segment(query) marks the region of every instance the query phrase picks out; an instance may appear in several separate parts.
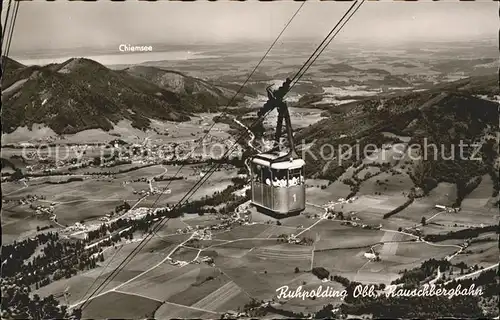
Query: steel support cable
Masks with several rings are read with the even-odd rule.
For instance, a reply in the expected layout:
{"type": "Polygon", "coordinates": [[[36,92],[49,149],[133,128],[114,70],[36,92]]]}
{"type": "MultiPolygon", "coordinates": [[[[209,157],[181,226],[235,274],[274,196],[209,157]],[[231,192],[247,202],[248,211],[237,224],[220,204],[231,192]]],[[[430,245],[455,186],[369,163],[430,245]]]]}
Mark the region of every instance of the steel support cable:
{"type": "MultiPolygon", "coordinates": [[[[7,42],[5,46],[5,52],[4,57],[8,57],[9,55],[12,38],[13,37],[15,24],[19,8],[20,1],[15,1],[14,6],[13,13],[11,17],[10,26],[9,31],[7,35],[7,42]]],[[[1,71],[0,78],[3,79],[4,73],[7,63],[7,59],[3,59],[0,63],[1,67],[1,71]]],[[[3,47],[3,42],[4,40],[2,35],[2,37],[2,45],[3,47]]],[[[6,24],[8,21],[8,17],[6,17],[6,24]]],[[[9,2],[9,6],[8,11],[10,8],[10,4],[9,2]]]]}
{"type": "MultiPolygon", "coordinates": [[[[213,165],[205,175],[194,184],[191,188],[171,210],[173,211],[180,208],[183,204],[187,202],[191,196],[195,194],[196,192],[201,186],[213,173],[217,169],[222,165],[222,161],[213,165]]],[[[128,255],[117,268],[123,269],[126,264],[133,259],[136,254],[151,240],[155,233],[161,229],[171,218],[163,217],[158,223],[152,230],[139,244],[134,250],[138,248],[137,252],[133,255],[128,255]]],[[[103,285],[107,280],[107,278],[81,305],[82,310],[87,306],[88,306],[87,302],[91,300],[92,296],[96,295],[97,292],[103,285]]],[[[237,143],[245,136],[245,132],[239,136],[228,150],[221,158],[225,158],[232,150],[237,143]]],[[[268,113],[273,110],[269,110],[267,113],[260,117],[252,123],[251,128],[253,128],[268,115],[268,113]]],[[[113,279],[120,271],[114,275],[115,276],[110,277],[113,272],[107,277],[113,279]]]]}
{"type": "Polygon", "coordinates": [[[7,31],[8,20],[10,12],[12,1],[13,0],[9,0],[8,6],[6,14],[5,21],[2,28],[3,28],[2,33],[1,40],[2,44],[2,48],[3,46],[5,37],[6,29],[7,31]]]}
{"type": "Polygon", "coordinates": [[[338,22],[330,31],[327,35],[314,51],[311,55],[297,72],[291,80],[292,80],[292,82],[296,79],[309,62],[318,51],[321,47],[328,39],[335,30],[340,24],[342,21],[349,13],[354,7],[358,1],[359,0],[356,0],[346,12],[338,22]]]}
{"type": "Polygon", "coordinates": [[[99,274],[94,280],[88,288],[83,296],[81,297],[85,298],[90,291],[90,290],[95,284],[98,280],[103,274],[104,272],[109,266],[113,260],[114,257],[120,252],[123,247],[123,245],[121,245],[115,252],[112,257],[111,256],[109,260],[107,263],[103,268],[99,274]]]}
{"type": "MultiPolygon", "coordinates": [[[[302,74],[296,80],[300,79],[303,75],[309,68],[317,59],[325,49],[331,42],[336,35],[340,32],[343,27],[350,19],[354,15],[361,5],[365,0],[362,0],[359,6],[355,10],[341,26],[334,35],[327,43],[326,46],[321,49],[316,57],[312,61],[302,74]]],[[[197,188],[193,188],[186,194],[184,198],[190,193],[192,194],[185,200],[188,201],[191,196],[199,189],[204,182],[208,180],[215,170],[219,168],[223,164],[220,162],[213,167],[199,180],[199,184],[194,184],[199,186],[197,188]]],[[[231,152],[234,147],[245,134],[243,133],[233,144],[225,154],[222,158],[225,158],[231,152]]],[[[252,129],[269,114],[273,110],[269,110],[268,112],[254,122],[251,126],[252,129]]],[[[342,21],[345,17],[352,9],[357,2],[347,11],[347,12],[341,19],[342,21]]],[[[288,93],[291,89],[291,86],[287,91],[288,93]]],[[[328,37],[332,34],[330,32],[327,37],[328,37]]],[[[340,25],[338,22],[336,26],[340,25]]],[[[179,202],[182,203],[183,199],[179,202]]],[[[322,43],[325,43],[325,39],[322,43]]]]}
{"type": "MultiPolygon", "coordinates": [[[[192,195],[199,189],[204,182],[208,180],[208,179],[213,173],[217,169],[222,165],[222,161],[212,166],[212,167],[208,172],[208,173],[203,176],[185,195],[177,204],[172,210],[179,206],[185,201],[187,202],[192,195]],[[188,198],[185,200],[183,199],[188,198]]],[[[243,132],[240,136],[233,144],[231,147],[225,154],[222,158],[226,157],[232,150],[231,150],[239,141],[245,134],[245,132],[243,132]]],[[[158,230],[162,228],[164,224],[168,222],[170,219],[169,217],[166,221],[162,221],[166,218],[165,217],[153,228],[158,230]]],[[[252,130],[255,126],[257,124],[264,119],[271,110],[270,109],[267,113],[260,117],[251,125],[252,130]]],[[[146,240],[149,235],[147,235],[136,248],[140,247],[144,242],[144,239],[146,244],[151,239],[147,240],[146,240]]],[[[357,10],[357,8],[354,12],[349,18],[342,26],[343,27],[352,16],[357,10]]],[[[94,293],[83,303],[85,304],[91,297],[94,293]]],[[[327,46],[333,39],[332,37],[328,42],[327,46]]],[[[323,52],[326,47],[321,50],[319,54],[323,52]]],[[[309,67],[307,67],[306,71],[308,70],[311,65],[310,63],[309,67]]],[[[349,12],[352,8],[352,7],[347,11],[349,12]]],[[[318,55],[314,60],[313,62],[317,59],[318,55]]],[[[288,92],[291,90],[289,89],[286,91],[288,92]]],[[[82,310],[84,307],[84,305],[82,305],[82,310]]],[[[128,258],[127,256],[124,261],[128,258]]],[[[326,40],[322,42],[323,44],[326,40]]],[[[363,0],[362,4],[365,1],[363,0]]],[[[338,34],[339,30],[336,34],[338,34]]],[[[97,292],[98,288],[95,292],[97,292]]],[[[134,255],[137,254],[136,252],[134,255]]],[[[151,232],[150,235],[152,234],[151,232]]],[[[145,246],[144,244],[143,247],[145,246]]],[[[143,248],[139,249],[140,250],[143,248]]],[[[120,267],[119,265],[118,268],[120,267]]]]}
{"type": "Polygon", "coordinates": [[[18,10],[19,10],[20,1],[15,1],[13,12],[13,15],[11,19],[11,23],[8,35],[7,36],[6,51],[4,56],[9,56],[10,48],[12,40],[13,35],[14,33],[15,23],[17,19],[18,10]]]}
{"type": "MultiPolygon", "coordinates": [[[[340,32],[347,22],[348,22],[361,6],[364,2],[366,0],[361,0],[361,1],[354,11],[350,14],[347,18],[340,26],[340,27],[321,50],[302,73],[301,75],[296,78],[295,82],[292,83],[288,91],[286,92],[289,92],[302,77],[323,52],[333,40],[338,33],[340,32]]],[[[358,3],[358,0],[356,0],[356,2],[350,8],[347,13],[358,3]]],[[[344,19],[345,15],[344,16],[342,19],[344,19]]]]}
{"type": "MultiPolygon", "coordinates": [[[[230,100],[224,109],[221,115],[222,116],[226,115],[227,110],[231,105],[234,101],[238,95],[262,63],[274,46],[285,31],[305,4],[305,0],[292,16],[279,34],[267,50],[256,66],[254,68],[240,87],[230,100]]],[[[174,179],[179,173],[185,165],[184,162],[175,173],[172,179],[168,182],[166,186],[162,191],[155,202],[153,203],[152,208],[156,204],[161,196],[168,188],[174,179]]],[[[209,128],[205,134],[200,141],[200,146],[202,146],[205,139],[216,124],[215,121],[209,128]]],[[[193,148],[192,152],[195,150],[193,148]]]]}
{"type": "MultiPolygon", "coordinates": [[[[241,91],[269,53],[296,16],[304,5],[306,1],[304,1],[292,16],[266,52],[238,90],[229,102],[223,112],[224,115],[227,110],[231,105],[234,100],[241,91]]],[[[114,272],[119,269],[122,270],[123,268],[128,262],[124,264],[122,263],[128,260],[131,261],[130,257],[134,257],[147,243],[151,239],[146,240],[150,235],[157,232],[155,227],[152,232],[143,239],[136,248],[135,247],[132,251],[120,264],[92,293],[85,301],[82,305],[81,309],[85,308],[85,305],[105,284],[108,280],[111,281],[120,271],[117,273],[114,272]]],[[[159,195],[151,207],[154,207],[163,193],[167,190],[173,179],[171,179],[166,186],[159,195]]],[[[207,137],[210,131],[216,125],[215,121],[201,140],[202,145],[204,140],[207,137]]],[[[184,166],[183,163],[174,175],[174,179],[184,166]]],[[[181,200],[172,210],[174,210],[179,207],[181,202],[185,198],[184,196],[181,200]]],[[[202,178],[192,187],[195,187],[203,178],[202,178]]],[[[161,224],[165,218],[163,218],[157,225],[161,224]]],[[[165,223],[169,221],[169,217],[165,222],[165,223]]]]}
{"type": "MultiPolygon", "coordinates": [[[[330,40],[328,40],[327,44],[322,48],[318,54],[312,61],[302,74],[297,78],[297,82],[309,68],[317,59],[334,38],[341,30],[350,19],[357,11],[364,2],[366,0],[362,0],[358,7],[356,8],[344,22],[330,40]]],[[[199,181],[203,181],[200,185],[192,194],[194,194],[201,186],[210,176],[217,169],[222,165],[221,161],[213,170],[211,173],[209,169],[209,172],[199,181]],[[205,179],[205,181],[202,180],[205,179]]],[[[357,0],[349,9],[346,13],[336,25],[332,30],[334,30],[347,15],[358,2],[357,0]]],[[[273,110],[269,110],[269,111],[252,124],[251,127],[252,129],[273,110]]],[[[239,139],[235,141],[231,147],[222,158],[224,158],[238,142],[242,136],[241,134],[239,139]]],[[[330,32],[322,43],[323,44],[328,37],[333,33],[330,32]]],[[[291,90],[292,86],[287,90],[287,94],[291,90]]],[[[304,65],[310,60],[309,58],[304,65]]],[[[322,45],[320,44],[318,48],[322,45]]],[[[316,51],[319,49],[315,50],[316,51]]]]}
{"type": "MultiPolygon", "coordinates": [[[[267,50],[256,66],[254,68],[240,87],[230,100],[224,109],[221,115],[222,116],[226,115],[227,110],[231,105],[244,87],[262,63],[274,46],[285,31],[305,4],[305,0],[292,16],[279,34],[274,41],[267,50]]],[[[215,121],[209,128],[205,135],[201,138],[201,146],[203,142],[215,125],[215,121]]],[[[174,175],[174,179],[185,165],[181,163],[181,165],[174,175]]],[[[164,191],[168,189],[169,186],[173,180],[170,180],[167,185],[164,189],[164,191]]]]}
{"type": "MultiPolygon", "coordinates": [[[[188,201],[191,196],[195,194],[197,190],[201,187],[203,183],[207,181],[210,176],[222,165],[222,161],[213,165],[209,170],[183,197],[172,209],[172,211],[181,206],[188,201]]],[[[165,221],[163,220],[167,217],[163,217],[153,229],[139,244],[135,249],[139,248],[136,254],[151,240],[154,233],[160,230],[172,218],[168,217],[165,221]],[[146,238],[151,237],[148,239],[146,238]]],[[[245,136],[245,132],[239,136],[228,150],[223,156],[222,158],[226,157],[232,150],[237,143],[245,136]]],[[[96,294],[96,292],[102,287],[102,283],[89,297],[85,302],[80,305],[82,310],[86,307],[85,304],[90,305],[86,303],[96,294]]],[[[267,113],[260,117],[252,124],[251,128],[253,128],[269,114],[273,110],[269,110],[267,113]]],[[[128,262],[125,261],[130,258],[127,256],[122,262],[126,262],[121,268],[122,269],[128,262]]],[[[120,271],[114,275],[116,276],[120,271]]],[[[133,259],[133,255],[130,259],[133,259]]]]}

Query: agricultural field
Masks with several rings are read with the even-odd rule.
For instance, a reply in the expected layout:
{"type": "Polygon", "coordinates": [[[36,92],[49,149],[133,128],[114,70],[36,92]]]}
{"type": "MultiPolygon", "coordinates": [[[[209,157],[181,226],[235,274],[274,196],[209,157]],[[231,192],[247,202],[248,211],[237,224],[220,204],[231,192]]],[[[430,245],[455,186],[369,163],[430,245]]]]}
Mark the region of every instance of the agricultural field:
{"type": "MultiPolygon", "coordinates": [[[[72,175],[68,176],[63,175],[39,177],[34,177],[24,182],[8,182],[2,183],[3,194],[10,202],[4,203],[2,224],[5,237],[4,241],[8,242],[35,234],[36,227],[51,225],[56,228],[63,228],[82,221],[92,224],[100,218],[107,214],[113,213],[115,208],[125,202],[137,207],[160,207],[176,204],[195,183],[200,177],[199,172],[204,169],[197,166],[187,165],[179,171],[180,167],[173,165],[156,165],[144,167],[124,173],[117,173],[109,177],[72,175]],[[166,178],[172,177],[177,174],[185,179],[169,181],[151,181],[151,187],[161,190],[171,190],[168,194],[153,194],[145,196],[139,192],[150,190],[149,179],[162,175],[166,178]],[[49,220],[49,216],[34,217],[35,210],[29,206],[53,207],[52,215],[57,219],[57,224],[49,220]],[[28,204],[17,203],[19,199],[34,195],[40,198],[28,204]],[[71,177],[78,177],[78,180],[67,182],[71,177]]],[[[209,182],[204,185],[190,199],[199,199],[221,191],[232,184],[231,180],[236,171],[232,170],[215,171],[209,182]]],[[[117,172],[131,168],[136,165],[122,165],[110,168],[111,172],[117,172]]],[[[99,168],[88,168],[95,170],[99,168]]]]}
{"type": "Polygon", "coordinates": [[[470,266],[478,265],[481,267],[488,267],[498,262],[499,260],[497,244],[498,246],[498,235],[493,233],[490,234],[483,234],[481,238],[485,241],[483,242],[472,243],[463,253],[459,255],[455,258],[457,263],[463,262],[470,266]]]}
{"type": "MultiPolygon", "coordinates": [[[[215,233],[212,241],[202,241],[200,256],[212,256],[215,265],[197,264],[176,266],[163,262],[170,252],[172,259],[192,261],[200,249],[176,247],[187,239],[187,235],[168,235],[168,231],[159,231],[166,236],[158,237],[146,248],[152,253],[143,253],[138,261],[132,264],[103,289],[103,294],[95,298],[85,314],[89,316],[101,316],[100,306],[105,304],[124,313],[124,317],[172,314],[178,317],[196,316],[202,318],[212,318],[227,310],[233,310],[243,307],[252,298],[260,300],[271,299],[276,296],[276,289],[284,285],[292,287],[316,288],[320,285],[332,286],[337,290],[342,290],[342,286],[334,282],[324,283],[310,273],[312,267],[324,267],[333,275],[340,275],[354,281],[377,284],[382,283],[388,284],[399,277],[401,271],[416,267],[429,258],[442,258],[456,253],[459,241],[434,245],[415,241],[414,237],[393,231],[369,230],[343,225],[338,221],[324,219],[315,225],[304,223],[311,220],[303,216],[280,219],[282,225],[263,223],[237,227],[229,231],[215,233]],[[281,243],[275,238],[281,234],[290,234],[292,231],[301,236],[315,238],[314,246],[287,244],[281,243]],[[369,261],[363,254],[372,250],[380,254],[381,261],[369,261]],[[136,300],[142,303],[141,308],[132,312],[125,305],[136,300]],[[299,223],[304,224],[301,228],[290,227],[299,223]]],[[[56,282],[38,291],[42,294],[69,287],[72,294],[70,299],[73,303],[82,299],[85,288],[84,282],[91,282],[102,270],[96,269],[83,275],[56,282]]],[[[472,253],[457,255],[456,261],[470,262],[482,256],[482,265],[486,266],[494,262],[493,252],[488,248],[489,242],[470,246],[472,253]]],[[[297,298],[280,302],[282,310],[306,312],[317,312],[323,305],[323,301],[297,298]]],[[[170,228],[181,227],[186,223],[190,225],[208,225],[218,222],[208,216],[173,219],[170,228]]],[[[106,255],[106,260],[115,258],[108,268],[112,268],[135,245],[131,243],[116,254],[111,250],[106,255]]],[[[372,207],[380,203],[371,201],[366,206],[372,207]]],[[[257,221],[260,214],[252,212],[257,221]]],[[[334,300],[334,305],[342,302],[334,300]]],[[[105,271],[100,278],[107,276],[105,271]]]]}
{"type": "MultiPolygon", "coordinates": [[[[278,298],[278,287],[305,291],[327,287],[340,292],[352,281],[386,286],[407,276],[418,285],[466,276],[473,278],[498,267],[498,170],[499,158],[495,143],[498,87],[494,61],[486,57],[496,53],[477,43],[468,42],[446,55],[442,48],[359,48],[353,43],[330,50],[297,82],[286,99],[298,154],[305,162],[305,210],[295,215],[270,215],[258,212],[248,196],[252,194],[247,161],[262,151],[258,144],[274,136],[279,113],[273,109],[258,128],[249,128],[266,99],[266,89],[271,83],[278,87],[309,56],[311,44],[292,41],[291,48],[281,42],[250,80],[246,76],[261,55],[261,48],[249,41],[231,48],[208,46],[186,51],[195,58],[106,66],[87,58],[70,60],[56,75],[57,64],[37,67],[17,65],[16,81],[7,88],[5,122],[9,132],[2,132],[2,241],[7,254],[1,258],[7,285],[13,284],[26,291],[26,297],[53,297],[71,313],[83,305],[83,318],[165,319],[174,318],[298,318],[297,312],[312,318],[329,303],[338,308],[344,302],[339,298],[278,298]],[[410,146],[426,139],[449,146],[454,140],[482,141],[481,162],[412,159],[420,154],[410,146]],[[336,153],[330,159],[311,159],[304,147],[316,152],[328,147],[366,145],[377,145],[372,153],[348,160],[336,153]],[[235,142],[245,159],[217,159],[235,142]],[[423,281],[419,267],[442,263],[449,267],[443,280],[440,269],[427,268],[423,281]],[[34,93],[51,93],[49,100],[18,90],[26,81],[34,93]],[[72,93],[91,115],[74,113],[72,93]],[[114,95],[105,109],[93,105],[107,95],[114,95]],[[244,89],[232,106],[229,99],[245,80],[244,89]],[[485,59],[468,60],[461,54],[484,55],[485,59]],[[70,94],[54,91],[68,86],[70,94]],[[33,114],[40,115],[40,123],[33,123],[33,114]],[[35,69],[44,71],[23,79],[35,69]],[[77,73],[67,72],[71,66],[79,68],[77,73]],[[242,132],[244,142],[236,141],[242,132]]],[[[445,317],[437,312],[421,318],[445,317]]],[[[396,305],[392,310],[403,310],[409,306],[396,305]]]]}
{"type": "Polygon", "coordinates": [[[98,300],[91,303],[82,316],[88,318],[108,318],[115,317],[126,318],[130,317],[135,318],[149,317],[153,315],[154,310],[161,306],[161,302],[150,298],[138,295],[134,295],[121,292],[109,292],[104,295],[98,300]]]}
{"type": "MultiPolygon", "coordinates": [[[[389,284],[400,277],[403,271],[418,268],[425,260],[452,257],[454,263],[462,262],[488,268],[499,259],[494,248],[495,233],[480,234],[486,240],[472,244],[463,252],[456,254],[463,240],[455,239],[434,243],[418,241],[418,237],[398,229],[412,230],[418,228],[425,234],[442,234],[469,226],[489,225],[498,220],[489,206],[493,184],[489,176],[485,176],[477,188],[465,197],[461,212],[447,213],[435,208],[435,203],[450,203],[457,192],[453,184],[441,183],[425,197],[416,199],[404,209],[387,219],[382,217],[404,203],[413,184],[408,175],[380,172],[378,167],[367,166],[356,174],[360,179],[368,173],[374,176],[362,181],[353,201],[338,201],[350,193],[352,189],[340,179],[332,183],[319,179],[307,179],[307,209],[300,215],[277,219],[250,209],[249,224],[211,231],[211,238],[187,243],[194,229],[215,227],[223,222],[220,215],[191,213],[166,221],[133,260],[99,291],[84,310],[84,317],[108,317],[118,315],[125,318],[158,317],[193,317],[205,319],[218,318],[229,310],[241,310],[252,300],[275,300],[283,311],[314,313],[324,306],[325,300],[296,298],[276,301],[277,289],[285,284],[293,290],[301,286],[303,290],[314,289],[321,285],[342,291],[343,286],[333,280],[323,281],[311,273],[312,268],[324,267],[332,277],[336,275],[367,284],[389,284]],[[334,210],[344,212],[344,222],[335,217],[325,218],[327,203],[333,203],[334,210]],[[312,239],[310,244],[288,244],[283,237],[295,236],[299,239],[312,239]],[[365,254],[378,253],[379,260],[369,260],[365,254]],[[381,229],[365,228],[361,225],[377,226],[381,229]],[[201,262],[208,256],[214,263],[201,262]],[[140,308],[130,308],[130,304],[140,304],[140,308]],[[427,219],[426,225],[421,225],[422,216],[427,219]],[[176,265],[174,261],[187,263],[176,265]]],[[[91,178],[55,185],[68,179],[64,176],[37,177],[25,182],[9,182],[4,184],[4,190],[12,200],[35,194],[43,196],[32,205],[53,206],[57,224],[42,217],[34,217],[29,205],[13,201],[4,204],[2,226],[6,242],[33,235],[35,227],[52,226],[46,231],[59,230],[82,220],[86,226],[98,225],[97,219],[111,212],[125,201],[138,208],[159,207],[175,204],[201,175],[204,165],[186,165],[181,170],[182,180],[148,182],[152,178],[173,176],[180,167],[172,165],[151,165],[123,173],[117,172],[130,169],[130,164],[110,168],[113,177],[91,178]],[[140,194],[151,187],[172,190],[167,194],[140,194]]],[[[95,268],[70,277],[57,280],[34,291],[41,296],[54,294],[61,303],[77,306],[135,249],[145,232],[134,232],[133,239],[103,250],[103,261],[95,268]]],[[[191,199],[201,199],[234,184],[231,179],[236,176],[236,168],[214,172],[209,181],[191,199]]],[[[352,177],[356,168],[349,168],[343,176],[352,177]]],[[[336,298],[328,301],[338,306],[342,301],[336,298]]]]}

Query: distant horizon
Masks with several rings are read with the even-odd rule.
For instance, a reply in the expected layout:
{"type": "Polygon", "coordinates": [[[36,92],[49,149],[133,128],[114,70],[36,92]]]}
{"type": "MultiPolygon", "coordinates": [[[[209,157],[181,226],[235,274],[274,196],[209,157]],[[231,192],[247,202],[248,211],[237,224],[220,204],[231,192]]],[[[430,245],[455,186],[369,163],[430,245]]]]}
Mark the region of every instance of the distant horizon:
{"type": "MultiPolygon", "coordinates": [[[[490,41],[494,42],[498,41],[499,37],[498,35],[495,36],[486,36],[474,39],[419,39],[402,41],[395,43],[385,43],[367,39],[360,40],[352,39],[334,39],[331,43],[350,43],[348,44],[359,43],[360,45],[379,46],[390,47],[409,46],[413,45],[417,46],[426,43],[456,43],[479,42],[490,41]]],[[[241,40],[235,39],[230,41],[218,42],[212,42],[210,41],[189,43],[185,42],[168,42],[168,44],[163,41],[135,43],[132,45],[151,45],[155,46],[159,45],[165,48],[169,46],[176,47],[212,47],[234,45],[241,45],[247,43],[258,45],[269,46],[272,42],[262,39],[247,39],[241,40]]],[[[36,52],[85,49],[98,51],[101,50],[108,50],[117,49],[118,45],[123,44],[129,44],[126,42],[110,42],[103,46],[70,46],[53,48],[39,49],[25,49],[19,51],[26,52],[36,52]]],[[[286,43],[314,43],[319,42],[317,38],[309,37],[301,37],[291,38],[281,41],[281,45],[286,45],[286,43]]]]}
{"type": "MultiPolygon", "coordinates": [[[[119,44],[111,44],[106,47],[93,47],[87,46],[27,51],[20,53],[13,52],[8,57],[21,63],[27,60],[32,61],[36,60],[45,61],[58,61],[52,63],[58,63],[73,58],[87,58],[91,59],[97,56],[110,56],[114,55],[133,56],[148,55],[148,52],[120,53],[117,48],[119,44]]],[[[240,41],[232,41],[234,42],[218,43],[202,43],[184,44],[186,43],[166,44],[161,42],[138,44],[136,45],[150,45],[154,47],[153,54],[180,52],[187,52],[193,50],[193,56],[200,53],[195,50],[202,49],[226,49],[233,45],[250,44],[256,46],[262,46],[267,48],[270,44],[266,41],[262,40],[240,41]]],[[[337,41],[337,45],[362,46],[367,49],[374,49],[382,47],[387,49],[420,47],[423,44],[458,44],[474,42],[491,42],[495,46],[497,39],[490,37],[485,37],[481,39],[467,40],[421,40],[387,44],[372,42],[350,40],[345,40],[337,41]]],[[[310,44],[317,44],[314,39],[306,38],[289,39],[281,44],[282,48],[289,44],[305,43],[310,44]]],[[[142,62],[149,62],[165,60],[184,60],[182,59],[163,59],[157,60],[146,60],[142,62]]],[[[335,41],[328,47],[334,50],[335,41]]]]}
{"type": "MultiPolygon", "coordinates": [[[[222,45],[245,43],[255,43],[270,44],[300,6],[300,2],[285,1],[275,2],[205,2],[181,3],[166,1],[152,3],[124,2],[119,4],[108,2],[87,3],[83,2],[24,2],[20,3],[11,49],[12,56],[18,56],[33,52],[49,52],[53,50],[71,51],[84,48],[90,50],[110,50],[122,43],[133,45],[169,44],[173,46],[222,45]]],[[[488,2],[376,2],[366,1],[334,40],[339,43],[356,42],[386,46],[406,45],[411,43],[470,41],[477,39],[498,39],[498,6],[494,1],[488,2]]],[[[323,2],[308,0],[282,36],[277,46],[303,41],[320,42],[350,6],[351,2],[323,2]]],[[[3,21],[7,10],[2,10],[3,21]]]]}

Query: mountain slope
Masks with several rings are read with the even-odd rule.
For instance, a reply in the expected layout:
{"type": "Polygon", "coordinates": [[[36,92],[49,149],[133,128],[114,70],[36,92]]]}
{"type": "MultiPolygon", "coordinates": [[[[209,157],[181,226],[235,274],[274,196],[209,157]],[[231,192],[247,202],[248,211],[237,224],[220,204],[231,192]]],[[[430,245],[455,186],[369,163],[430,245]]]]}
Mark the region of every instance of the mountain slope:
{"type": "Polygon", "coordinates": [[[201,111],[214,110],[218,106],[223,106],[227,104],[234,93],[232,91],[225,88],[213,85],[201,79],[191,77],[180,72],[147,66],[133,66],[123,70],[132,75],[139,77],[157,85],[162,88],[179,94],[182,99],[188,102],[194,107],[196,111],[201,111]]]}
{"type": "Polygon", "coordinates": [[[149,118],[176,121],[184,121],[189,119],[189,113],[200,111],[206,103],[194,97],[169,90],[123,70],[114,71],[92,60],[81,58],[75,58],[59,64],[26,67],[12,61],[8,64],[16,67],[7,71],[2,81],[3,88],[2,97],[3,110],[2,123],[3,132],[11,132],[21,125],[30,127],[34,123],[44,123],[57,133],[73,133],[92,128],[111,129],[116,122],[123,119],[131,120],[133,126],[141,129],[149,126],[149,118]]]}
{"type": "Polygon", "coordinates": [[[17,70],[21,68],[25,68],[26,66],[8,57],[4,56],[3,56],[1,61],[3,67],[2,67],[6,72],[7,73],[12,70],[17,70]]]}
{"type": "MultiPolygon", "coordinates": [[[[349,170],[355,170],[365,163],[370,162],[362,152],[364,147],[370,143],[378,146],[380,153],[384,144],[402,143],[406,146],[414,145],[416,149],[427,150],[429,155],[434,155],[432,144],[437,146],[439,154],[420,160],[409,161],[405,164],[387,160],[387,169],[397,171],[411,178],[415,187],[419,187],[428,192],[441,182],[457,184],[457,203],[477,186],[474,182],[487,173],[496,181],[492,195],[496,196],[499,190],[498,177],[499,161],[498,138],[498,103],[477,97],[476,94],[498,94],[498,88],[494,90],[490,78],[473,78],[455,83],[442,85],[441,88],[426,91],[406,93],[391,96],[371,98],[342,107],[342,112],[335,110],[324,112],[329,118],[321,121],[303,130],[297,135],[296,140],[312,143],[311,150],[317,159],[305,153],[307,166],[306,172],[311,172],[312,176],[336,180],[349,170]],[[338,151],[340,145],[360,146],[361,158],[351,157],[338,163],[337,158],[320,158],[321,148],[328,144],[338,151]],[[460,143],[465,144],[463,155],[461,157],[460,143]],[[479,160],[469,159],[473,156],[479,160]]],[[[358,180],[360,186],[364,183],[358,180]]]]}

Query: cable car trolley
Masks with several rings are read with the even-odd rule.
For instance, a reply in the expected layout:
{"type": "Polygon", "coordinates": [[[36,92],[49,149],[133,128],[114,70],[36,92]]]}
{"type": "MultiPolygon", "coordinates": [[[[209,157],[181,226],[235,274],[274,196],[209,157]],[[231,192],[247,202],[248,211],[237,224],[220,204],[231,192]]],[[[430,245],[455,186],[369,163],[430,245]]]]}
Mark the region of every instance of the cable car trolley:
{"type": "Polygon", "coordinates": [[[292,133],[291,122],[287,105],[282,99],[289,87],[290,81],[288,78],[281,88],[273,92],[268,89],[268,95],[269,99],[258,114],[260,118],[275,107],[278,111],[278,122],[275,136],[275,140],[279,141],[283,124],[285,122],[289,151],[285,152],[278,151],[258,154],[251,159],[251,178],[252,204],[256,207],[258,211],[277,216],[285,216],[297,214],[305,209],[305,190],[304,171],[305,161],[298,156],[296,151],[292,133]]]}

